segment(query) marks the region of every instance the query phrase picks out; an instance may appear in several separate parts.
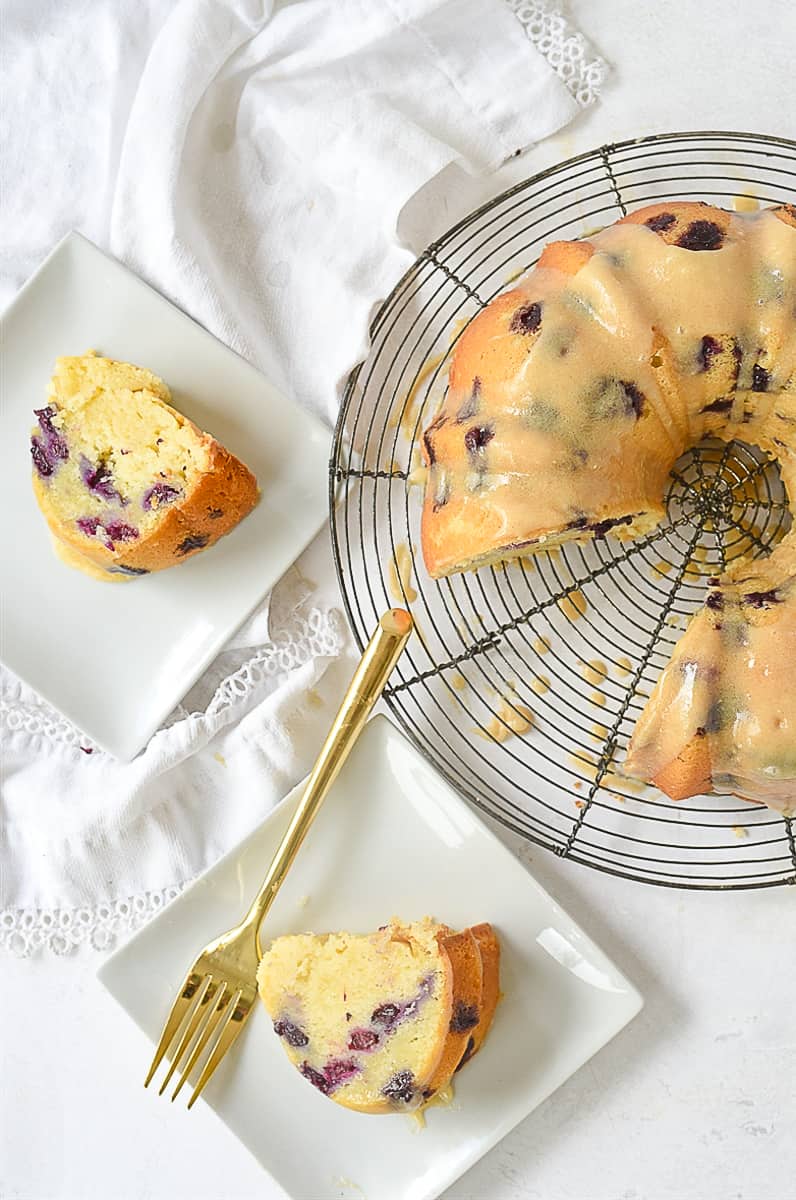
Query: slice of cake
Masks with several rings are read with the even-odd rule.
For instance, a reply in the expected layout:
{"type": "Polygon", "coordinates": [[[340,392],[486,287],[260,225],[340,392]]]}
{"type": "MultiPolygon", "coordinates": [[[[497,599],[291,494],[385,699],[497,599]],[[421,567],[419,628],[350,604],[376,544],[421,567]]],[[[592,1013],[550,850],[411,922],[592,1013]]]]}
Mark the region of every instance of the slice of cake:
{"type": "Polygon", "coordinates": [[[37,411],[38,425],[31,438],[34,493],[54,536],[72,552],[67,561],[87,560],[112,575],[139,575],[169,567],[212,545],[251,511],[258,499],[257,480],[243,463],[171,406],[169,389],[159,378],[144,368],[90,354],[59,358],[49,388],[47,406],[37,411]]]}
{"type": "Polygon", "coordinates": [[[288,1057],[315,1088],[345,1107],[368,1113],[411,1111],[421,1107],[450,1082],[453,1073],[478,1050],[490,1026],[499,995],[499,942],[487,923],[456,933],[430,918],[406,925],[395,919],[372,935],[344,933],[288,935],[275,940],[261,961],[258,976],[259,992],[288,1057]]]}

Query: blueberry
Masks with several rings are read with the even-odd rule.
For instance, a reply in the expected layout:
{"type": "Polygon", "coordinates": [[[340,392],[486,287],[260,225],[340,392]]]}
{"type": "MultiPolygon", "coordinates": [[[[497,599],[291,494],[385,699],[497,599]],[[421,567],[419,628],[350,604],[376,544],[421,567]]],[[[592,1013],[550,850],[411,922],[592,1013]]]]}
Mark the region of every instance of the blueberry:
{"type": "Polygon", "coordinates": [[[730,715],[727,704],[720,698],[712,703],[709,707],[704,728],[707,733],[717,733],[727,725],[730,715]]]}
{"type": "Polygon", "coordinates": [[[644,410],[645,398],[642,392],[632,381],[622,380],[612,377],[600,377],[585,396],[585,404],[591,418],[598,421],[616,419],[620,417],[638,419],[644,410]]]}
{"type": "Polygon", "coordinates": [[[466,448],[472,457],[477,457],[484,449],[494,436],[494,428],[490,426],[473,426],[466,433],[464,439],[466,448]]]}
{"type": "Polygon", "coordinates": [[[770,373],[758,364],[753,365],[752,380],[752,390],[755,392],[766,392],[770,379],[770,373]]]}
{"type": "Polygon", "coordinates": [[[396,1024],[400,1016],[400,1007],[396,1004],[388,1002],[376,1008],[371,1015],[371,1019],[374,1023],[382,1025],[389,1028],[396,1024]]]}
{"type": "Polygon", "coordinates": [[[542,303],[535,302],[517,309],[513,315],[510,327],[512,333],[530,334],[536,332],[540,327],[542,315],[542,303]]]}
{"type": "Polygon", "coordinates": [[[37,418],[40,427],[43,433],[55,432],[52,422],[56,410],[52,406],[48,406],[42,409],[34,410],[34,414],[37,418]]]}
{"type": "Polygon", "coordinates": [[[85,536],[90,537],[95,536],[100,525],[99,518],[91,516],[78,518],[76,524],[78,528],[85,536]]]}
{"type": "Polygon", "coordinates": [[[126,503],[119,492],[113,484],[112,473],[106,461],[101,459],[95,467],[85,456],[81,455],[80,462],[80,471],[81,477],[88,490],[102,498],[124,504],[126,503]]]}
{"type": "Polygon", "coordinates": [[[715,611],[721,611],[724,606],[724,599],[722,593],[718,592],[712,592],[707,595],[705,603],[707,607],[715,611]]]}
{"type": "Polygon", "coordinates": [[[694,251],[710,251],[719,249],[723,245],[724,235],[720,227],[713,222],[706,220],[698,220],[691,223],[679,238],[677,243],[680,247],[694,251]]]}
{"type": "Polygon", "coordinates": [[[49,459],[42,443],[39,437],[33,436],[31,439],[31,445],[30,450],[35,469],[41,477],[46,478],[52,475],[54,470],[54,465],[49,459]]]}
{"type": "Polygon", "coordinates": [[[479,1015],[477,1005],[469,1005],[458,999],[455,1006],[453,1015],[450,1024],[450,1031],[454,1033],[461,1033],[473,1028],[479,1023],[479,1015]]]}
{"type": "Polygon", "coordinates": [[[329,1061],[324,1068],[323,1073],[327,1083],[327,1088],[329,1092],[342,1085],[354,1076],[359,1073],[359,1068],[353,1060],[338,1059],[329,1061]]]}
{"type": "Polygon", "coordinates": [[[732,407],[733,401],[732,397],[721,397],[700,409],[702,413],[723,413],[729,411],[732,407]]]}
{"type": "Polygon", "coordinates": [[[139,531],[134,527],[119,520],[112,520],[104,524],[104,528],[110,542],[109,549],[114,548],[112,543],[136,540],[139,536],[139,531]]]}
{"type": "Polygon", "coordinates": [[[209,535],[197,534],[199,535],[190,535],[183,540],[176,548],[176,554],[184,555],[194,550],[200,549],[206,546],[209,540],[209,535]]]}
{"type": "Polygon", "coordinates": [[[55,409],[49,406],[40,410],[34,410],[43,435],[48,457],[51,462],[66,461],[69,456],[67,444],[61,433],[54,427],[52,419],[55,415],[55,409]]]}
{"type": "Polygon", "coordinates": [[[348,1050],[365,1051],[373,1049],[379,1042],[379,1035],[375,1032],[368,1029],[363,1028],[352,1030],[350,1036],[348,1043],[348,1050]]]}
{"type": "Polygon", "coordinates": [[[626,397],[626,401],[627,415],[630,416],[632,412],[638,420],[643,411],[645,399],[643,394],[640,390],[634,383],[627,381],[620,381],[626,397]]]}
{"type": "Polygon", "coordinates": [[[713,359],[722,352],[722,345],[720,341],[714,337],[709,335],[703,336],[699,353],[699,360],[703,371],[710,369],[713,359]]]}
{"type": "Polygon", "coordinates": [[[291,1021],[287,1019],[282,1019],[274,1022],[274,1031],[290,1045],[296,1048],[306,1046],[309,1041],[307,1034],[291,1021]]]}
{"type": "Polygon", "coordinates": [[[142,500],[142,506],[145,511],[157,509],[172,503],[182,494],[182,489],[165,483],[156,483],[144,493],[142,500]]]}
{"type": "Polygon", "coordinates": [[[409,1103],[414,1098],[414,1076],[410,1070],[403,1070],[394,1074],[385,1084],[381,1090],[382,1095],[395,1102],[409,1103]]]}
{"type": "Polygon", "coordinates": [[[311,1066],[305,1061],[299,1068],[301,1074],[307,1079],[324,1094],[327,1096],[330,1090],[330,1086],[325,1076],[311,1066]]]}
{"type": "Polygon", "coordinates": [[[676,222],[676,217],[673,213],[667,212],[663,212],[648,219],[645,223],[647,227],[656,232],[661,232],[670,229],[676,222]]]}
{"type": "Polygon", "coordinates": [[[758,609],[767,608],[772,605],[781,602],[781,598],[777,593],[775,588],[765,592],[751,592],[744,595],[743,599],[745,604],[758,609]]]}
{"type": "Polygon", "coordinates": [[[608,531],[619,525],[631,524],[634,516],[630,514],[619,518],[607,519],[589,525],[589,529],[593,532],[595,539],[599,539],[604,538],[608,531]]]}

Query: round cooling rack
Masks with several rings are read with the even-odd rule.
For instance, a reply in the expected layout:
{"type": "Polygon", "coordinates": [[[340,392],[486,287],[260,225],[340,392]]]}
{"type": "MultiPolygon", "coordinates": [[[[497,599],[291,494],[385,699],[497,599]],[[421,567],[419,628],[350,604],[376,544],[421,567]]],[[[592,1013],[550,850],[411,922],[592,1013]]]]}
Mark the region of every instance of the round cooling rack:
{"type": "Polygon", "coordinates": [[[617,875],[676,888],[751,888],[796,883],[796,822],[733,797],[700,797],[675,805],[659,792],[624,779],[619,772],[631,730],[690,615],[703,604],[707,580],[739,556],[767,555],[789,526],[786,497],[776,466],[749,446],[708,441],[686,453],[671,473],[666,519],[652,534],[631,543],[606,538],[562,547],[507,565],[433,581],[425,570],[419,546],[422,476],[418,442],[444,397],[450,354],[466,326],[492,298],[534,265],[547,241],[582,237],[649,201],[688,198],[741,209],[793,200],[796,189],[796,142],[754,134],[703,132],[662,135],[602,147],[538,174],[477,210],[428,247],[396,287],[373,321],[369,354],[349,378],[333,445],[330,488],[333,544],[343,597],[356,640],[363,647],[383,610],[398,603],[411,609],[417,629],[384,696],[402,728],[437,769],[476,805],[509,827],[560,856],[617,875]]]}

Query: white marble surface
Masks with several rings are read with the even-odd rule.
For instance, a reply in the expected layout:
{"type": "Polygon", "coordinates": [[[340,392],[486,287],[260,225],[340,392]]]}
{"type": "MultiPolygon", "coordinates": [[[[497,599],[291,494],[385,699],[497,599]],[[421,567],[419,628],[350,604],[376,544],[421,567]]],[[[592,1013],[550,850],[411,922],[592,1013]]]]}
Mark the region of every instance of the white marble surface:
{"type": "MultiPolygon", "coordinates": [[[[501,833],[539,878],[632,977],[646,996],[647,1006],[638,1020],[450,1190],[448,1197],[463,1200],[790,1200],[796,1195],[796,1039],[792,1019],[796,982],[796,888],[724,895],[672,891],[616,880],[558,860],[501,833]]],[[[200,1105],[190,1115],[144,1093],[138,1084],[151,1047],[106,996],[94,977],[98,957],[86,951],[67,960],[3,961],[0,994],[0,1198],[16,1200],[271,1200],[281,1194],[212,1114],[200,1105]]],[[[792,67],[796,12],[789,0],[730,5],[714,0],[675,0],[652,6],[633,0],[570,0],[569,13],[615,68],[601,102],[566,131],[484,183],[450,170],[418,203],[435,207],[440,232],[477,201],[552,162],[607,141],[658,131],[691,128],[731,128],[796,136],[792,67]]],[[[298,1143],[311,1150],[311,1130],[297,1130],[298,1143]]],[[[412,209],[402,221],[403,235],[412,240],[412,209]]]]}

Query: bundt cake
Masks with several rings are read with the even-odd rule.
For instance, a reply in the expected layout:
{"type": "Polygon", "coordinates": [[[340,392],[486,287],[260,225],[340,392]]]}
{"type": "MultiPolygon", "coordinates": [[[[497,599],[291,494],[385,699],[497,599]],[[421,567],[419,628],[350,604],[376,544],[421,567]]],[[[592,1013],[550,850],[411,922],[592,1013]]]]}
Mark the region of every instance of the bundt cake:
{"type": "Polygon", "coordinates": [[[453,1074],[479,1049],[490,1026],[499,995],[499,942],[490,925],[484,923],[457,933],[428,918],[408,925],[395,919],[372,935],[352,935],[347,933],[287,935],[276,939],[262,958],[258,972],[259,992],[287,1055],[310,1084],[345,1107],[368,1113],[411,1111],[423,1106],[448,1085],[453,1074]]]}
{"type": "MultiPolygon", "coordinates": [[[[752,443],[778,460],[792,510],[796,510],[796,208],[787,205],[743,216],[691,201],[644,207],[585,241],[550,243],[529,275],[509,292],[497,297],[472,321],[455,348],[444,405],[424,433],[423,452],[428,472],[422,519],[422,547],[427,568],[434,578],[547,548],[570,539],[637,536],[650,532],[663,517],[666,479],[681,453],[707,436],[752,443]]],[[[687,630],[637,726],[625,768],[678,798],[706,792],[734,793],[791,812],[796,808],[796,689],[788,680],[796,669],[796,531],[791,531],[763,564],[739,564],[713,584],[706,607],[687,630]]]]}
{"type": "Polygon", "coordinates": [[[71,552],[67,561],[94,564],[110,576],[138,576],[176,564],[207,547],[229,531],[255,506],[259,494],[255,477],[238,459],[171,406],[168,387],[147,369],[91,354],[58,358],[45,407],[35,412],[39,422],[31,438],[34,492],[54,537],[71,552]]]}

